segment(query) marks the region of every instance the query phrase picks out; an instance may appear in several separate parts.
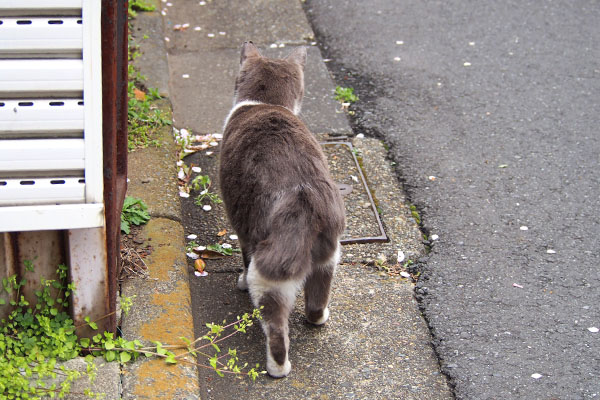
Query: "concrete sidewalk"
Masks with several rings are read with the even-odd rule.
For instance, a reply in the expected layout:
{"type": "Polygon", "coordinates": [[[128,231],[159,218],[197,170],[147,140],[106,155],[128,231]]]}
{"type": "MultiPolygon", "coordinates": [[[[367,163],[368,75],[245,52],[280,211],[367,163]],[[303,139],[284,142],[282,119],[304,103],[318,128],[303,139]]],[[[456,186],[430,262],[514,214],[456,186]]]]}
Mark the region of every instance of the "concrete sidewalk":
{"type": "MultiPolygon", "coordinates": [[[[298,302],[290,321],[290,356],[293,370],[287,379],[277,380],[262,376],[254,383],[246,379],[220,378],[212,371],[183,364],[167,367],[163,362],[143,360],[122,368],[122,395],[123,399],[164,398],[234,399],[239,398],[306,399],[368,398],[373,399],[447,399],[453,398],[430,344],[429,332],[413,297],[413,281],[377,269],[373,264],[379,258],[385,266],[394,266],[399,249],[409,259],[416,260],[425,252],[420,233],[394,175],[382,144],[376,139],[354,138],[345,116],[333,98],[333,85],[299,1],[280,0],[262,1],[196,1],[173,0],[158,3],[156,12],[140,13],[133,25],[132,33],[143,54],[135,62],[151,87],[155,87],[171,101],[175,129],[185,128],[198,135],[221,132],[223,121],[231,106],[234,80],[239,64],[240,45],[247,40],[253,40],[266,56],[285,56],[295,45],[309,46],[306,74],[306,92],[302,115],[309,128],[321,138],[349,136],[390,240],[386,243],[356,244],[344,246],[343,264],[338,269],[331,306],[332,318],[323,328],[313,328],[304,322],[302,303],[298,302]]],[[[185,257],[185,236],[194,233],[199,244],[220,242],[217,232],[229,228],[221,205],[214,205],[210,213],[193,204],[193,196],[183,200],[183,215],[177,188],[176,148],[169,128],[158,137],[162,147],[131,152],[129,159],[129,194],[145,200],[153,217],[142,233],[154,246],[149,261],[150,279],[131,279],[124,284],[123,293],[136,296],[131,314],[123,319],[122,329],[125,337],[172,344],[181,343],[181,335],[189,338],[204,334],[205,323],[228,320],[252,309],[247,294],[239,291],[234,286],[242,259],[237,255],[207,262],[208,277],[196,277],[193,273],[193,262],[185,257]]],[[[265,363],[263,334],[258,326],[253,326],[247,335],[235,338],[229,345],[236,348],[251,365],[265,363]]],[[[198,165],[215,182],[210,190],[216,191],[217,155],[198,152],[185,159],[186,163],[198,165]]],[[[347,202],[348,214],[358,205],[347,202]]],[[[353,224],[347,235],[353,235],[353,224]]]]}

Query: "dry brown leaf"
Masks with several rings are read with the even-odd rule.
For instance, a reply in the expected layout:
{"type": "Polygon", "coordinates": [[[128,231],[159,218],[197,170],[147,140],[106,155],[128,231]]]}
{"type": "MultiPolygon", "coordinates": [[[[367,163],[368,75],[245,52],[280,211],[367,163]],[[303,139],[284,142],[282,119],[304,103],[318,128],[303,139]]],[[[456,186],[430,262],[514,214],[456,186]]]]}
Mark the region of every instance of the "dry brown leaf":
{"type": "Polygon", "coordinates": [[[146,93],[136,88],[134,88],[134,93],[136,100],[141,101],[147,100],[146,99],[146,93]]]}
{"type": "Polygon", "coordinates": [[[226,256],[222,254],[215,251],[209,250],[205,250],[201,252],[200,256],[205,259],[217,259],[226,257],[226,256]]]}
{"type": "Polygon", "coordinates": [[[217,236],[222,237],[220,236],[224,236],[227,232],[227,230],[225,229],[222,230],[217,233],[217,236]]]}

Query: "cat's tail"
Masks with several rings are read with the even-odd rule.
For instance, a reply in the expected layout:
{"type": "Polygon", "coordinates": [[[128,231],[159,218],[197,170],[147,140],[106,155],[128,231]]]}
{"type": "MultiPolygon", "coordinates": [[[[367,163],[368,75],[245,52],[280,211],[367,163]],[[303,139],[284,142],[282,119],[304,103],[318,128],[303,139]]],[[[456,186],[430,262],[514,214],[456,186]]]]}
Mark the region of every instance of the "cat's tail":
{"type": "Polygon", "coordinates": [[[273,280],[284,280],[298,278],[310,270],[312,262],[312,250],[320,230],[319,212],[315,208],[315,199],[311,198],[314,194],[302,188],[298,191],[282,194],[273,205],[267,223],[269,236],[257,244],[252,258],[256,266],[263,276],[273,280]]]}

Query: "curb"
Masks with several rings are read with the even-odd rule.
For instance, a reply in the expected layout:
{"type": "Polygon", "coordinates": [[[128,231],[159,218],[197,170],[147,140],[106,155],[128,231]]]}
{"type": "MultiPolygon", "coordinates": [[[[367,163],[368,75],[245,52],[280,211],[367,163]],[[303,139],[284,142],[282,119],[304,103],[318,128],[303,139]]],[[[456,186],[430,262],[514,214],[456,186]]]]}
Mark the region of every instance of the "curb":
{"type": "MultiPolygon", "coordinates": [[[[166,345],[185,345],[181,337],[193,340],[194,334],[184,237],[184,229],[181,223],[181,212],[176,175],[176,147],[170,125],[160,130],[157,136],[160,146],[136,150],[128,155],[128,195],[140,198],[145,201],[152,219],[143,227],[140,235],[144,241],[143,246],[152,245],[153,252],[145,259],[149,278],[130,277],[122,284],[121,295],[131,297],[133,301],[129,314],[122,316],[121,328],[123,337],[130,339],[137,339],[144,343],[160,342],[166,345]]],[[[198,373],[194,356],[184,357],[190,363],[180,362],[170,366],[160,359],[139,359],[134,363],[122,365],[122,399],[176,398],[181,399],[199,399],[198,373]]],[[[147,70],[166,66],[166,51],[155,44],[163,42],[149,39],[138,41],[142,55],[135,65],[146,75],[147,70]]],[[[133,22],[132,33],[149,34],[155,36],[162,35],[162,24],[158,12],[140,13],[133,22]]],[[[149,87],[158,87],[162,96],[167,94],[164,82],[157,82],[153,77],[168,76],[164,73],[147,73],[149,87]]],[[[171,103],[167,99],[158,106],[172,114],[171,103]]]]}

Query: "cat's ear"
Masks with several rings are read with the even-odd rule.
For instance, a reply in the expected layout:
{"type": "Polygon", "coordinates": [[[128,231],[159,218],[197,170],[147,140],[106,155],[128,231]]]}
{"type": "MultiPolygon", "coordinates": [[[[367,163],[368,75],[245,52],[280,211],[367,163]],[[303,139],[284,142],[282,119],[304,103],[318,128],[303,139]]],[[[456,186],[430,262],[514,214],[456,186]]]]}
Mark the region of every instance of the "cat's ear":
{"type": "Polygon", "coordinates": [[[244,44],[242,45],[240,61],[240,65],[244,63],[244,61],[248,58],[260,57],[261,55],[257,48],[253,43],[252,41],[247,41],[249,42],[244,42],[244,44]]]}
{"type": "Polygon", "coordinates": [[[291,53],[286,57],[286,60],[292,61],[298,64],[303,68],[305,67],[307,56],[307,52],[306,47],[302,46],[297,48],[291,53]]]}

